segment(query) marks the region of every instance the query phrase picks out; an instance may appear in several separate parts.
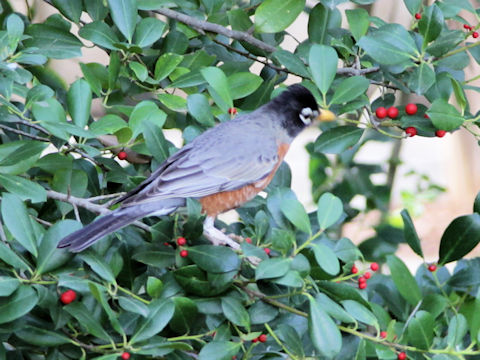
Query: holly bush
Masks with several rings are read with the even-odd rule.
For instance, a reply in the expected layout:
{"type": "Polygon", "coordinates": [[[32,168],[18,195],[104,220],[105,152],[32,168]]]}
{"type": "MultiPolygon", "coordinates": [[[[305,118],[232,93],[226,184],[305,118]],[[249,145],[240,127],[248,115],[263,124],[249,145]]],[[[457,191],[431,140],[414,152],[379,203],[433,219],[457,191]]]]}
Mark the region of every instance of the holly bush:
{"type": "Polygon", "coordinates": [[[472,114],[466,93],[480,91],[463,72],[472,60],[480,63],[479,24],[467,24],[460,13],[478,18],[479,10],[466,0],[442,0],[427,6],[420,0],[403,0],[412,17],[410,28],[369,15],[368,8],[376,0],[355,0],[351,10],[342,10],[345,0],[320,0],[307,7],[305,0],[226,1],[214,0],[65,0],[37,1],[59,11],[42,22],[34,22],[35,7],[24,13],[15,12],[8,0],[2,0],[0,19],[0,182],[1,186],[0,267],[0,358],[5,359],[203,359],[436,359],[477,358],[480,354],[480,294],[479,259],[462,259],[480,240],[480,196],[471,213],[455,218],[442,235],[437,264],[423,264],[413,275],[394,251],[405,241],[421,259],[424,253],[408,209],[401,212],[403,223],[394,222],[388,212],[393,178],[386,176],[383,183],[371,181],[373,174],[394,174],[399,161],[366,165],[355,158],[360,149],[369,142],[389,142],[396,147],[412,135],[432,137],[464,129],[478,139],[479,114],[472,114]],[[322,134],[309,146],[312,193],[319,210],[308,213],[290,189],[290,168],[284,163],[266,192],[238,210],[239,220],[230,224],[216,223],[241,244],[240,250],[211,245],[202,235],[203,214],[196,199],[189,200],[185,209],[167,217],[145,219],[137,226],[128,226],[77,255],[55,248],[60,239],[107,211],[111,200],[134,187],[178,148],[166,139],[161,129],[179,129],[186,144],[206,129],[239,113],[252,111],[283,90],[288,76],[312,90],[320,105],[338,114],[336,122],[321,124],[322,134]],[[50,59],[78,59],[86,46],[99,48],[109,57],[108,66],[97,62],[79,63],[82,75],[69,85],[49,64],[50,59]],[[384,213],[374,228],[376,235],[357,246],[341,234],[343,226],[372,209],[384,213]],[[308,16],[308,38],[291,50],[281,47],[289,25],[300,16],[308,16]],[[365,208],[356,208],[352,199],[359,195],[367,199],[365,208]],[[415,93],[421,104],[406,104],[408,94],[415,93]],[[453,272],[442,265],[457,260],[453,272]],[[251,70],[254,63],[262,69],[257,73],[251,70]]]}

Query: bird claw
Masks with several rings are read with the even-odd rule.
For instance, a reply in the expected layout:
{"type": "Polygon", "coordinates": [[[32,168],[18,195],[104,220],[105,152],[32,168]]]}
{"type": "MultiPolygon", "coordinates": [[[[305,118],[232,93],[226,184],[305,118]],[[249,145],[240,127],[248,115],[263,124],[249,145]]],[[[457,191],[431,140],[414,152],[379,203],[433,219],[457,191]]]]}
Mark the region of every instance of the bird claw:
{"type": "Polygon", "coordinates": [[[213,218],[207,217],[204,223],[203,233],[206,238],[214,245],[218,246],[219,245],[227,245],[233,249],[238,250],[240,249],[240,245],[235,241],[231,238],[216,228],[214,226],[213,222],[213,218]]]}

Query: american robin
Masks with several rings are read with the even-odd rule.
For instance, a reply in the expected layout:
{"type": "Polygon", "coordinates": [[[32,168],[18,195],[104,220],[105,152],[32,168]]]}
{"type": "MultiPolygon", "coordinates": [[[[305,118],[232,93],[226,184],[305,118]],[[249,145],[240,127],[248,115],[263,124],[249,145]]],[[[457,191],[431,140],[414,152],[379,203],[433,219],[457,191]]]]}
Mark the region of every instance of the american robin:
{"type": "Polygon", "coordinates": [[[206,216],[204,224],[204,235],[214,244],[227,244],[235,248],[240,246],[214,226],[214,219],[218,214],[237,207],[250,200],[269,184],[287,152],[291,142],[301,131],[315,120],[327,121],[335,119],[331,111],[319,109],[314,97],[308,89],[298,84],[290,86],[278,96],[251,113],[239,115],[232,120],[221,123],[200,135],[161,164],[157,170],[137,187],[119,199],[120,207],[61,240],[57,247],[69,247],[70,251],[77,252],[81,251],[103,237],[143,217],[166,215],[185,205],[187,197],[198,199],[206,216]]]}

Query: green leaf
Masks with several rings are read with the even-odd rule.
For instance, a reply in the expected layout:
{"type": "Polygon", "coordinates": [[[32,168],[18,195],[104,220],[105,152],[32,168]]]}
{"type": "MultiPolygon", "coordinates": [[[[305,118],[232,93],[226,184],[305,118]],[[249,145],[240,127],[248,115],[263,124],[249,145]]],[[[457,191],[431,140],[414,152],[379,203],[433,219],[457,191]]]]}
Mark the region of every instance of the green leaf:
{"type": "Polygon", "coordinates": [[[390,269],[393,282],[394,282],[396,287],[400,294],[410,305],[415,306],[421,301],[422,297],[420,290],[416,281],[404,263],[397,257],[393,255],[387,255],[387,263],[390,269]]]}
{"type": "Polygon", "coordinates": [[[436,40],[426,48],[426,51],[433,56],[440,57],[448,52],[465,39],[465,36],[463,32],[459,30],[449,31],[444,30],[436,40]]]}
{"type": "Polygon", "coordinates": [[[474,203],[473,211],[480,214],[480,191],[475,198],[474,203]]]}
{"type": "Polygon", "coordinates": [[[333,276],[338,274],[340,271],[340,264],[337,257],[332,249],[331,249],[325,245],[321,244],[311,244],[309,247],[313,249],[315,258],[319,266],[328,274],[333,276]]]}
{"type": "Polygon", "coordinates": [[[419,66],[415,67],[414,71],[410,74],[408,82],[408,87],[418,95],[422,95],[426,93],[435,82],[435,72],[428,63],[422,62],[419,66]]]}
{"type": "Polygon", "coordinates": [[[64,237],[81,228],[81,224],[75,220],[66,219],[57,222],[46,231],[39,246],[36,273],[40,275],[56,269],[64,264],[71,259],[72,255],[65,250],[56,249],[58,242],[64,237]]]}
{"type": "Polygon", "coordinates": [[[187,107],[187,101],[182,97],[177,95],[164,93],[166,94],[159,94],[158,97],[159,101],[168,108],[174,111],[181,111],[186,109],[187,107]]]}
{"type": "Polygon", "coordinates": [[[151,121],[143,121],[143,137],[144,135],[146,145],[152,156],[160,163],[164,161],[168,158],[169,154],[168,143],[164,136],[161,128],[158,124],[151,121]]]}
{"type": "Polygon", "coordinates": [[[310,75],[303,61],[295,54],[290,53],[290,52],[285,50],[279,49],[273,53],[274,58],[276,59],[285,67],[290,71],[304,77],[309,77],[310,75]]]}
{"type": "Polygon", "coordinates": [[[412,16],[419,12],[422,5],[422,0],[404,0],[405,5],[412,16]]]}
{"type": "Polygon", "coordinates": [[[327,314],[333,318],[338,320],[344,323],[348,323],[355,324],[356,320],[348,312],[344,310],[344,308],[331,299],[326,295],[322,293],[318,293],[316,296],[316,300],[319,305],[323,309],[324,309],[327,314]]]}
{"type": "Polygon", "coordinates": [[[105,5],[103,1],[100,2],[96,0],[83,0],[85,7],[85,9],[93,20],[96,21],[103,20],[108,14],[108,9],[105,5]]]}
{"type": "Polygon", "coordinates": [[[88,23],[81,27],[79,31],[79,35],[83,38],[92,42],[97,45],[110,50],[117,50],[115,44],[120,42],[115,32],[105,22],[101,21],[93,21],[95,22],[88,23]]]}
{"type": "Polygon", "coordinates": [[[63,107],[56,98],[51,98],[44,101],[34,103],[32,107],[32,111],[35,118],[37,120],[41,123],[41,125],[54,135],[64,140],[68,140],[71,135],[58,125],[62,123],[66,124],[66,115],[63,107]]]}
{"type": "Polygon", "coordinates": [[[210,245],[199,245],[197,246],[189,247],[189,258],[199,267],[207,272],[216,273],[223,273],[238,270],[240,266],[240,260],[237,254],[229,248],[210,245]]]}
{"type": "Polygon", "coordinates": [[[315,44],[311,46],[309,53],[309,63],[314,82],[322,93],[322,94],[326,94],[330,87],[330,86],[334,79],[337,71],[338,56],[335,50],[329,46],[315,44]]]}
{"type": "Polygon", "coordinates": [[[329,315],[325,312],[317,301],[313,298],[309,296],[309,305],[310,312],[308,320],[308,328],[311,342],[319,354],[327,358],[333,358],[339,353],[342,347],[342,337],[340,332],[336,325],[329,315]]]}
{"type": "Polygon", "coordinates": [[[145,131],[145,127],[147,123],[151,123],[160,128],[162,128],[166,120],[167,116],[163,110],[159,109],[157,105],[153,101],[145,100],[138,103],[135,107],[130,115],[128,126],[132,129],[133,133],[132,137],[135,138],[141,133],[145,131]]]}
{"type": "Polygon", "coordinates": [[[94,272],[109,283],[116,283],[115,276],[109,266],[104,259],[99,258],[95,253],[91,252],[86,252],[88,253],[83,253],[79,255],[82,260],[87,263],[94,272]]]}
{"type": "Polygon", "coordinates": [[[311,227],[309,218],[307,213],[304,207],[298,200],[292,190],[283,194],[280,205],[280,209],[287,219],[298,229],[302,231],[307,233],[311,233],[311,227]]]}
{"type": "Polygon", "coordinates": [[[26,270],[30,268],[28,264],[18,255],[9,247],[4,243],[0,241],[0,259],[7,264],[12,266],[13,268],[22,270],[26,270]]]}
{"type": "Polygon", "coordinates": [[[2,298],[0,300],[0,324],[8,323],[23,316],[28,313],[34,308],[38,301],[38,296],[33,287],[25,285],[21,285],[11,296],[2,298]]]}
{"type": "Polygon", "coordinates": [[[429,313],[427,311],[419,310],[414,317],[410,319],[407,329],[409,343],[418,348],[424,350],[428,350],[432,344],[434,335],[433,331],[435,326],[435,322],[433,316],[429,313]]]}
{"type": "Polygon", "coordinates": [[[368,13],[365,9],[361,8],[350,10],[346,10],[345,12],[349,26],[351,32],[356,41],[357,41],[363,36],[367,33],[369,26],[370,22],[370,18],[368,13]]]}
{"type": "Polygon", "coordinates": [[[386,24],[376,30],[372,30],[370,34],[364,36],[358,41],[358,45],[362,48],[377,62],[384,65],[394,65],[404,63],[412,63],[412,57],[418,56],[418,51],[414,40],[412,37],[404,27],[398,24],[386,24]]]}
{"type": "Polygon", "coordinates": [[[159,39],[162,35],[164,28],[166,24],[162,21],[153,17],[148,17],[143,19],[138,23],[136,27],[135,34],[133,42],[137,45],[143,48],[147,47],[151,45],[159,39]]]}
{"type": "Polygon", "coordinates": [[[94,298],[99,302],[106,313],[111,324],[114,330],[121,335],[126,335],[119,321],[118,317],[118,313],[112,310],[110,306],[106,295],[107,289],[103,286],[93,282],[89,282],[89,289],[94,298]]]}
{"type": "Polygon", "coordinates": [[[404,225],[404,233],[405,239],[412,250],[417,254],[423,258],[423,254],[419,238],[412,220],[407,209],[402,209],[401,214],[404,225]]]}
{"type": "Polygon", "coordinates": [[[163,282],[159,279],[155,277],[151,276],[149,276],[147,280],[147,285],[146,287],[147,293],[150,297],[155,298],[159,297],[162,292],[163,288],[163,282]]]}
{"type": "Polygon", "coordinates": [[[331,226],[335,224],[341,217],[343,213],[343,204],[341,200],[333,194],[326,192],[319,199],[318,204],[317,217],[319,225],[321,229],[326,229],[331,226]]]}
{"type": "Polygon", "coordinates": [[[55,7],[57,9],[67,18],[75,23],[79,23],[80,17],[83,9],[82,8],[82,2],[78,1],[62,0],[52,0],[53,4],[55,7]]]}
{"type": "Polygon", "coordinates": [[[19,243],[35,257],[38,255],[37,248],[37,241],[32,221],[25,205],[20,198],[15,195],[7,193],[4,193],[2,198],[1,209],[4,224],[15,239],[19,243]]]}
{"type": "Polygon", "coordinates": [[[449,104],[446,100],[442,99],[436,99],[432,104],[430,108],[426,112],[435,127],[442,130],[449,131],[456,129],[463,124],[464,120],[462,116],[455,107],[449,104]]]}
{"type": "Polygon", "coordinates": [[[8,46],[10,51],[13,52],[17,49],[18,44],[21,39],[24,32],[24,24],[21,18],[17,14],[13,13],[8,16],[6,22],[6,26],[8,38],[8,46]]]}
{"type": "Polygon", "coordinates": [[[145,81],[147,79],[148,75],[148,70],[146,66],[138,62],[133,61],[128,64],[130,68],[134,73],[138,80],[143,81],[145,81]]]}
{"type": "Polygon", "coordinates": [[[29,90],[27,94],[25,106],[30,109],[31,104],[35,102],[42,101],[46,100],[54,96],[54,92],[50,87],[40,84],[38,84],[29,90]]]}
{"type": "Polygon", "coordinates": [[[96,337],[109,342],[113,341],[107,332],[102,326],[98,318],[95,318],[91,311],[81,302],[75,301],[68,305],[63,307],[63,309],[79,322],[82,327],[85,328],[88,333],[93,335],[96,337]]]}
{"type": "Polygon", "coordinates": [[[221,304],[223,313],[225,317],[235,325],[245,327],[248,331],[250,327],[250,318],[248,313],[240,301],[234,298],[227,296],[221,298],[221,304]]]}
{"type": "Polygon", "coordinates": [[[43,24],[32,24],[27,27],[26,32],[31,37],[24,41],[25,47],[38,48],[37,52],[50,58],[59,59],[64,59],[81,56],[81,48],[83,45],[76,37],[69,32],[54,26],[43,24]]]}
{"type": "Polygon", "coordinates": [[[18,175],[27,171],[33,166],[40,156],[42,152],[48,145],[43,142],[29,140],[31,141],[16,141],[0,145],[0,172],[4,174],[18,175]]]}
{"type": "Polygon", "coordinates": [[[462,314],[455,314],[450,320],[448,328],[447,337],[447,343],[450,348],[456,348],[459,344],[463,342],[468,329],[467,322],[465,318],[462,314]]]}
{"type": "Polygon", "coordinates": [[[82,79],[79,79],[73,83],[67,93],[67,103],[70,114],[74,123],[79,127],[84,128],[87,123],[90,116],[90,112],[92,99],[92,92],[88,82],[82,79]]]}
{"type": "Polygon", "coordinates": [[[40,185],[27,179],[17,176],[10,175],[6,174],[0,174],[0,185],[4,187],[8,191],[18,196],[23,201],[27,200],[31,200],[32,203],[38,203],[46,201],[46,190],[40,185]]]}
{"type": "Polygon", "coordinates": [[[284,30],[293,23],[293,22],[303,10],[305,6],[305,0],[267,0],[262,2],[255,12],[255,30],[262,33],[275,33],[284,30]]]}
{"type": "Polygon", "coordinates": [[[290,268],[290,260],[283,258],[271,258],[261,261],[255,270],[255,280],[267,279],[276,278],[280,277],[286,274],[290,268]]]}
{"type": "Polygon", "coordinates": [[[175,310],[175,306],[172,301],[163,299],[158,299],[153,301],[148,305],[149,311],[148,317],[142,320],[138,325],[134,335],[130,338],[130,343],[134,344],[150,338],[163,330],[173,317],[175,310]]]}
{"type": "Polygon", "coordinates": [[[439,253],[439,264],[442,265],[460,259],[471,251],[480,241],[480,214],[476,213],[458,217],[451,222],[443,234],[441,239],[439,253]]]}
{"type": "Polygon", "coordinates": [[[173,316],[169,324],[169,327],[176,332],[182,334],[191,332],[192,327],[196,324],[198,312],[198,308],[195,302],[189,298],[183,297],[176,297],[173,299],[175,306],[175,311],[173,316]]]}
{"type": "Polygon", "coordinates": [[[201,73],[204,78],[208,83],[210,85],[209,92],[212,97],[218,106],[225,112],[227,112],[229,108],[233,107],[233,101],[231,96],[227,77],[225,75],[221,69],[216,67],[207,67],[202,69],[201,68],[201,73]]]}
{"type": "Polygon", "coordinates": [[[369,80],[364,77],[360,76],[353,76],[342,81],[336,89],[331,100],[331,104],[341,104],[352,101],[366,92],[370,84],[369,80]]]}
{"type": "Polygon", "coordinates": [[[20,281],[16,278],[14,278],[6,276],[0,276],[0,297],[4,297],[9,296],[20,286],[20,281]]]}
{"type": "Polygon", "coordinates": [[[450,78],[454,92],[455,98],[458,104],[462,110],[462,114],[464,112],[468,103],[467,99],[466,98],[465,92],[462,86],[458,81],[453,78],[450,78]]]}
{"type": "Polygon", "coordinates": [[[147,306],[145,304],[138,300],[132,298],[122,297],[121,295],[118,299],[120,307],[126,311],[141,315],[141,316],[145,318],[148,316],[149,310],[147,306]]]}
{"type": "Polygon", "coordinates": [[[60,333],[37,327],[29,325],[25,325],[19,330],[14,332],[17,336],[29,344],[35,345],[41,347],[56,347],[73,342],[70,338],[60,333]]]}
{"type": "Polygon", "coordinates": [[[374,314],[368,309],[363,305],[356,301],[352,300],[345,300],[341,302],[347,313],[357,320],[371,326],[378,328],[378,321],[374,314]]]}
{"type": "Polygon", "coordinates": [[[442,12],[439,7],[435,4],[434,4],[425,8],[422,13],[422,18],[419,20],[418,27],[420,33],[424,38],[423,48],[426,48],[427,44],[436,39],[440,34],[442,30],[444,23],[444,17],[442,12]]]}
{"type": "Polygon", "coordinates": [[[238,352],[242,344],[239,342],[215,341],[212,341],[203,346],[199,353],[198,358],[200,360],[231,360],[238,352]]]}
{"type": "Polygon", "coordinates": [[[207,126],[212,126],[215,124],[212,112],[211,111],[211,107],[208,100],[206,96],[202,94],[192,94],[187,97],[187,107],[190,114],[201,124],[207,126]]]}
{"type": "Polygon", "coordinates": [[[159,82],[167,77],[183,60],[183,56],[178,54],[170,53],[165,53],[160,56],[157,61],[155,65],[154,77],[157,82],[159,82]]]}
{"type": "Polygon", "coordinates": [[[125,37],[131,44],[133,34],[135,29],[137,13],[137,0],[108,0],[108,4],[113,21],[120,31],[125,37]]]}
{"type": "Polygon", "coordinates": [[[363,135],[364,129],[359,128],[352,126],[338,126],[325,131],[317,138],[314,148],[315,152],[325,153],[332,154],[339,154],[357,144],[360,139],[363,135]]]}
{"type": "Polygon", "coordinates": [[[243,98],[253,93],[262,84],[263,80],[260,76],[247,72],[238,72],[227,77],[228,86],[233,100],[243,98]]]}
{"type": "MultiPolygon", "coordinates": [[[[101,118],[96,121],[92,122],[89,126],[89,130],[93,133],[97,135],[109,134],[113,134],[119,130],[128,126],[127,122],[117,115],[112,114],[108,114],[101,118]]],[[[142,119],[138,119],[139,121],[142,119]]]]}

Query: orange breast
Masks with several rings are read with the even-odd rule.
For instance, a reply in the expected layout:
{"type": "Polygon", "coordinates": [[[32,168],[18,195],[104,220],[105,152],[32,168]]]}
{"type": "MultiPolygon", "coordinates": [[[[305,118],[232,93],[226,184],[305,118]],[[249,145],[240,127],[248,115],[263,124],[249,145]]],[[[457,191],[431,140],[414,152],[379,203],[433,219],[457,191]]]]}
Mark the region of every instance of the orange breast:
{"type": "Polygon", "coordinates": [[[289,144],[283,144],[279,145],[278,152],[279,160],[278,162],[270,174],[261,180],[254,183],[248,184],[245,186],[236,190],[221,192],[204,197],[199,200],[202,206],[203,212],[207,214],[207,216],[214,217],[221,213],[237,207],[252,199],[257,194],[265,188],[270,183],[288,150],[289,144]]]}

